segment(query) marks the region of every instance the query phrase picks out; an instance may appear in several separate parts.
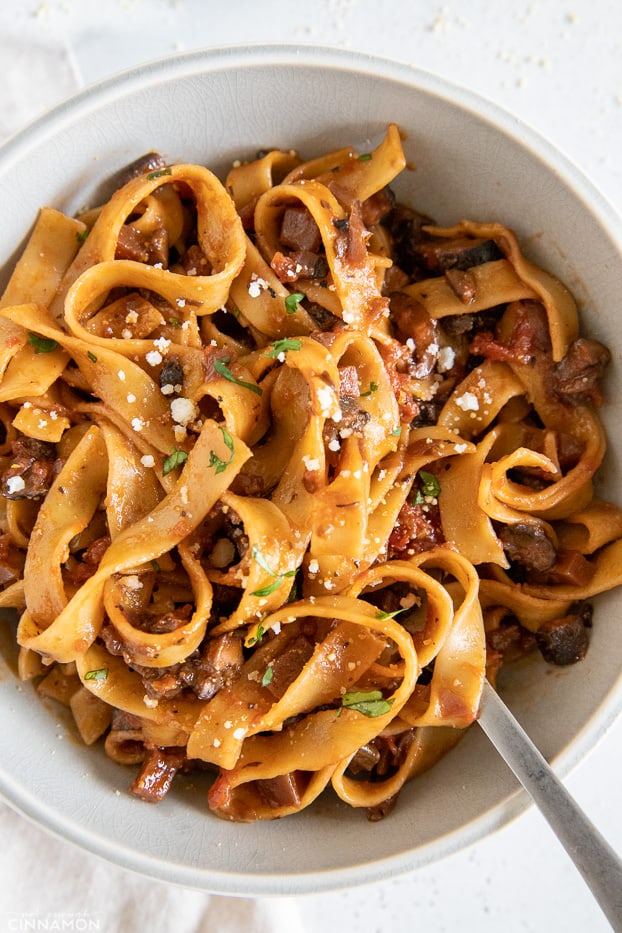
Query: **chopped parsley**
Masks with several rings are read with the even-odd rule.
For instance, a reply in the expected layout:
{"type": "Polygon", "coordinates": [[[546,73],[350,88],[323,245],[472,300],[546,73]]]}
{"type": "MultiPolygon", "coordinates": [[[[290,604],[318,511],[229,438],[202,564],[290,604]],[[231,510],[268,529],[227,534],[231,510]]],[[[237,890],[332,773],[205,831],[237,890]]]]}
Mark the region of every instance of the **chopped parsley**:
{"type": "Polygon", "coordinates": [[[105,668],[101,669],[97,669],[88,671],[84,676],[84,681],[91,680],[103,681],[107,679],[109,673],[109,669],[105,668]]]}
{"type": "Polygon", "coordinates": [[[160,566],[157,560],[153,559],[150,562],[153,570],[157,573],[161,570],[160,566]]]}
{"type": "Polygon", "coordinates": [[[261,683],[262,687],[268,686],[272,682],[273,676],[273,668],[271,664],[268,664],[262,678],[261,683]]]}
{"type": "Polygon", "coordinates": [[[209,467],[215,467],[216,474],[222,473],[232,461],[234,456],[234,444],[233,439],[225,427],[219,426],[226,446],[230,452],[230,456],[228,461],[225,461],[218,457],[214,451],[210,451],[210,458],[209,467]]]}
{"type": "Polygon", "coordinates": [[[264,626],[260,623],[257,628],[255,635],[251,636],[246,643],[249,648],[261,642],[265,633],[264,626]]]}
{"type": "Polygon", "coordinates": [[[92,351],[88,351],[87,354],[88,359],[92,362],[97,362],[97,357],[92,351]]]}
{"type": "Polygon", "coordinates": [[[253,545],[252,550],[252,556],[257,562],[261,568],[265,570],[271,575],[275,576],[277,575],[268,565],[262,555],[257,545],[253,545]]]}
{"type": "Polygon", "coordinates": [[[301,349],[302,343],[300,339],[294,338],[284,338],[273,342],[271,351],[262,355],[267,358],[276,359],[280,354],[289,350],[298,351],[301,349]]]}
{"type": "Polygon", "coordinates": [[[296,570],[287,571],[283,573],[279,573],[273,570],[266,562],[257,545],[253,545],[251,555],[256,561],[262,569],[274,578],[267,586],[261,588],[251,592],[251,595],[259,597],[265,597],[276,591],[282,584],[286,578],[293,578],[296,574],[296,570]]]}
{"type": "Polygon", "coordinates": [[[296,313],[301,302],[305,297],[304,293],[292,293],[285,298],[285,306],[287,314],[292,314],[296,313]]]}
{"type": "Polygon", "coordinates": [[[265,597],[272,594],[274,592],[280,587],[283,582],[284,577],[280,575],[276,575],[275,579],[269,584],[252,592],[251,595],[259,597],[265,597]]]}
{"type": "Polygon", "coordinates": [[[401,425],[397,427],[391,432],[391,436],[398,437],[400,437],[402,432],[402,427],[401,425]]]}
{"type": "Polygon", "coordinates": [[[359,162],[363,162],[370,161],[372,158],[372,153],[363,153],[358,156],[358,160],[359,162]]]}
{"type": "Polygon", "coordinates": [[[76,232],[76,238],[79,244],[83,244],[87,238],[90,232],[90,228],[86,228],[86,229],[82,231],[76,232]]]}
{"type": "Polygon", "coordinates": [[[430,499],[436,498],[439,494],[441,490],[440,483],[435,475],[424,470],[418,472],[419,487],[415,490],[411,500],[411,505],[421,505],[430,499]]]}
{"type": "Polygon", "coordinates": [[[289,603],[296,602],[300,597],[300,580],[301,579],[297,578],[293,581],[287,601],[289,603]]]}
{"type": "Polygon", "coordinates": [[[150,173],[146,175],[147,180],[153,180],[165,176],[171,176],[172,172],[171,168],[165,168],[160,170],[150,173]]]}
{"type": "Polygon", "coordinates": [[[404,608],[390,612],[386,612],[379,610],[376,613],[376,618],[380,620],[385,620],[392,619],[400,613],[404,611],[404,608]]]}
{"type": "Polygon", "coordinates": [[[185,451],[173,447],[172,452],[163,462],[163,467],[162,474],[165,476],[179,466],[186,462],[188,455],[185,451]]]}
{"type": "Polygon", "coordinates": [[[250,390],[261,396],[262,394],[262,390],[258,385],[241,380],[234,376],[231,370],[227,365],[230,361],[230,357],[224,357],[219,359],[215,359],[213,364],[216,372],[224,378],[237,385],[250,390]]]}
{"type": "Polygon", "coordinates": [[[378,390],[379,387],[377,383],[371,381],[369,390],[359,394],[361,398],[362,398],[371,396],[374,392],[378,390]]]}
{"type": "Polygon", "coordinates": [[[392,699],[386,700],[380,691],[375,690],[366,692],[356,691],[347,693],[342,696],[342,708],[353,709],[370,718],[378,717],[390,712],[393,701],[392,699]]]}
{"type": "Polygon", "coordinates": [[[437,497],[441,490],[439,482],[437,478],[434,474],[421,470],[418,473],[421,484],[421,491],[424,496],[437,497]]]}
{"type": "Polygon", "coordinates": [[[49,338],[45,338],[35,333],[29,332],[28,335],[28,340],[30,344],[35,350],[35,354],[52,352],[60,346],[56,340],[49,338]]]}

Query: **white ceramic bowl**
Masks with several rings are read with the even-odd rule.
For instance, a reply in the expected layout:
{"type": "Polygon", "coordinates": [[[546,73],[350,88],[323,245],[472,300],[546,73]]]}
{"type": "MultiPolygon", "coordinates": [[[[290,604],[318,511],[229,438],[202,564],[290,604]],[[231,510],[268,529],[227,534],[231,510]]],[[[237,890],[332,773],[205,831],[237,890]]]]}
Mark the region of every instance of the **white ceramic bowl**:
{"type": "MultiPolygon", "coordinates": [[[[156,148],[170,160],[199,161],[222,174],[234,158],[247,157],[268,146],[295,147],[308,156],[353,143],[364,151],[380,139],[388,122],[395,121],[408,133],[404,149],[418,171],[405,174],[397,195],[445,225],[463,218],[502,222],[514,228],[531,256],[571,286],[583,310],[585,331],[609,344],[616,362],[606,382],[609,399],[621,397],[619,289],[622,279],[621,224],[591,185],[561,156],[520,122],[473,95],[415,69],[353,53],[305,47],[260,47],[187,54],[140,68],[86,90],[29,127],[0,150],[0,259],[5,278],[41,204],[71,212],[94,200],[101,181],[144,152],[156,148]]],[[[327,796],[302,814],[281,821],[240,825],[221,821],[207,812],[204,789],[182,779],[162,803],[152,807],[125,793],[133,774],[73,740],[70,726],[37,698],[29,685],[20,685],[14,673],[11,627],[1,630],[4,675],[0,677],[0,791],[13,806],[46,828],[115,863],[155,877],[215,892],[240,895],[314,892],[384,878],[422,866],[464,846],[503,825],[526,805],[526,797],[477,727],[437,766],[405,788],[394,814],[377,824],[327,796]]],[[[544,754],[563,775],[597,742],[621,707],[622,592],[598,598],[591,646],[585,661],[570,668],[553,669],[533,661],[504,679],[505,697],[544,754]]],[[[612,497],[619,490],[622,437],[611,406],[604,409],[611,444],[603,476],[612,497]]]]}

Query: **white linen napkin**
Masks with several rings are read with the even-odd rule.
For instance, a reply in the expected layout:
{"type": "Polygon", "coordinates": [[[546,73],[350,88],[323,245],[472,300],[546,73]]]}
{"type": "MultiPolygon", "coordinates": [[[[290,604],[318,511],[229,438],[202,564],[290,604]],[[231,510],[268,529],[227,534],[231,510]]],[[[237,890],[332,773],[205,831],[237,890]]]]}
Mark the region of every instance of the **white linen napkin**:
{"type": "Polygon", "coordinates": [[[0,89],[0,142],[39,115],[79,89],[80,80],[72,58],[66,46],[60,40],[52,39],[44,44],[33,39],[25,39],[20,36],[5,34],[0,37],[0,57],[3,80],[0,89]]]}
{"type": "Polygon", "coordinates": [[[296,900],[289,898],[237,898],[208,894],[164,882],[149,879],[110,864],[44,831],[4,804],[0,802],[0,837],[5,842],[0,848],[0,930],[4,933],[29,930],[100,931],[104,933],[127,933],[131,931],[148,931],[152,933],[303,933],[304,929],[296,900]]]}

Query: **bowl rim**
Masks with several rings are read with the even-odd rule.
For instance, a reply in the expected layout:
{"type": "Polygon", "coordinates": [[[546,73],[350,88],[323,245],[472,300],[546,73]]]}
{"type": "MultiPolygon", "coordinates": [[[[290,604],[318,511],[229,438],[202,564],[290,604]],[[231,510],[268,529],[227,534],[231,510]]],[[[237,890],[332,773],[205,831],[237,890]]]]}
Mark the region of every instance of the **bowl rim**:
{"type": "Polygon", "coordinates": [[[241,58],[236,67],[246,68],[260,65],[284,65],[335,69],[350,72],[360,71],[415,86],[422,91],[456,105],[503,132],[554,170],[564,182],[572,186],[613,236],[622,251],[622,218],[599,188],[563,150],[525,120],[481,94],[427,69],[385,56],[335,46],[273,42],[244,45],[209,46],[194,50],[169,54],[121,70],[88,84],[30,121],[0,144],[0,177],[29,147],[34,145],[51,130],[60,129],[66,121],[72,121],[85,110],[114,98],[118,90],[129,91],[168,79],[219,70],[241,58]]]}
{"type": "MultiPolygon", "coordinates": [[[[372,75],[414,87],[419,91],[452,104],[496,128],[554,172],[576,194],[618,247],[622,261],[622,219],[602,192],[567,155],[519,117],[477,93],[438,74],[391,58],[338,47],[309,44],[266,43],[212,47],[171,54],[122,70],[82,88],[17,131],[0,146],[0,178],[31,149],[84,114],[98,109],[116,98],[166,81],[233,68],[296,66],[372,75]]],[[[0,798],[45,831],[108,861],[143,876],[200,890],[234,896],[264,896],[319,893],[357,886],[401,875],[451,855],[503,827],[533,805],[527,793],[518,785],[510,796],[460,829],[409,851],[352,867],[334,868],[281,876],[259,872],[242,874],[177,864],[169,863],[94,834],[22,788],[0,765],[0,798]]],[[[563,777],[593,750],[622,712],[622,692],[619,680],[599,706],[597,722],[589,721],[552,763],[559,777],[563,777]]]]}

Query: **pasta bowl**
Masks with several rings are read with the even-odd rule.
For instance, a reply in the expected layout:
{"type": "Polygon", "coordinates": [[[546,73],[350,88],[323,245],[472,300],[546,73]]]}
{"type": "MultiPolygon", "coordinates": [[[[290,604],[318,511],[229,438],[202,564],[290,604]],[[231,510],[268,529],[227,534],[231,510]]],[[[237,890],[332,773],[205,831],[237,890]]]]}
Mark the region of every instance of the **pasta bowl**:
{"type": "MultiPolygon", "coordinates": [[[[510,292],[518,301],[546,300],[557,286],[532,271],[542,268],[571,289],[580,310],[583,333],[607,346],[615,362],[620,358],[621,332],[614,314],[622,260],[620,223],[596,191],[565,158],[512,117],[459,88],[412,68],[356,54],[319,48],[271,47],[215,50],[179,56],[117,76],[77,95],[9,141],[0,153],[0,187],[3,209],[0,249],[4,286],[25,246],[39,209],[45,205],[82,218],[70,235],[80,241],[82,257],[97,253],[103,267],[110,260],[100,228],[87,211],[111,198],[119,171],[147,152],[158,151],[164,160],[129,182],[136,204],[171,180],[205,206],[206,218],[224,192],[191,166],[207,166],[220,180],[261,151],[279,150],[286,162],[293,149],[307,160],[353,147],[359,167],[375,157],[391,123],[398,127],[406,168],[391,185],[396,198],[439,225],[436,235],[495,240],[508,262],[513,249],[496,224],[514,232],[522,249],[510,292]],[[466,219],[489,227],[458,226],[466,219]]],[[[242,895],[314,892],[390,877],[432,862],[501,827],[527,805],[510,774],[484,736],[472,728],[449,754],[403,786],[396,809],[380,821],[367,822],[363,807],[350,807],[328,787],[302,810],[279,820],[218,819],[207,810],[206,797],[212,776],[195,771],[177,776],[170,792],[154,807],[126,792],[134,774],[104,754],[101,741],[88,748],[75,740],[75,727],[61,707],[38,696],[30,683],[19,680],[14,622],[8,619],[2,631],[0,790],[9,803],[47,829],[121,866],[161,879],[224,894],[242,895]]],[[[595,597],[589,650],[577,665],[551,666],[535,654],[502,669],[498,688],[539,747],[564,775],[604,733],[621,707],[619,597],[614,560],[606,568],[613,582],[595,597]]],[[[74,646],[37,628],[35,611],[20,622],[20,643],[66,664],[76,663],[81,678],[105,702],[115,669],[111,645],[92,647],[88,659],[75,661],[74,646]]],[[[80,372],[71,387],[76,399],[108,350],[101,341],[86,352],[64,340],[53,317],[37,318],[29,303],[12,302],[20,307],[7,318],[30,333],[31,361],[49,351],[74,353],[80,372]]],[[[402,701],[397,685],[388,700],[370,693],[336,710],[322,693],[316,703],[341,726],[389,715],[386,704],[402,701]]],[[[605,464],[594,481],[598,500],[614,499],[620,484],[620,441],[610,403],[599,411],[609,436],[605,464]]],[[[232,433],[216,427],[192,462],[193,474],[212,467],[214,497],[233,457],[232,433]]],[[[227,260],[211,270],[214,312],[228,297],[221,285],[243,244],[243,231],[225,207],[220,222],[229,229],[227,260]]],[[[271,601],[297,566],[275,567],[256,549],[254,598],[271,601]]],[[[220,357],[225,382],[258,386],[280,355],[293,347],[274,344],[250,373],[232,370],[220,357]]],[[[74,449],[87,483],[101,484],[101,441],[87,433],[74,449]]],[[[367,608],[367,628],[400,640],[389,610],[367,608]]],[[[96,623],[97,601],[66,615],[82,639],[96,623]]],[[[148,282],[129,264],[137,287],[167,290],[167,273],[151,257],[148,282]]],[[[553,353],[558,364],[574,333],[563,314],[553,332],[553,353]]],[[[258,198],[265,215],[265,242],[284,201],[258,198]]],[[[45,613],[50,587],[30,584],[30,605],[45,613]]],[[[100,293],[90,278],[83,279],[82,309],[96,305],[100,293]]],[[[618,366],[607,372],[606,398],[617,399],[621,388],[618,366]]],[[[259,689],[271,686],[270,661],[247,678],[259,689]]],[[[349,365],[368,351],[338,335],[349,365]]],[[[191,461],[176,446],[166,459],[166,474],[191,461]]],[[[331,220],[334,238],[354,221],[334,208],[331,220]]],[[[463,498],[443,504],[448,524],[465,511],[463,498]]],[[[247,280],[239,305],[264,285],[261,274],[247,280]]],[[[360,398],[381,391],[370,368],[360,398]]],[[[104,563],[93,577],[119,574],[122,562],[104,563]]],[[[178,499],[194,507],[193,487],[177,486],[178,499]]],[[[259,623],[246,632],[246,649],[262,638],[259,623]]],[[[282,314],[281,327],[288,328],[302,296],[282,314]]],[[[160,553],[147,550],[141,555],[158,573],[160,553]]],[[[50,524],[62,507],[62,492],[50,504],[50,524]]],[[[455,417],[475,411],[470,392],[455,417]]],[[[199,274],[191,302],[204,302],[199,274]]],[[[576,590],[570,584],[562,601],[567,612],[576,590]]],[[[229,189],[238,197],[241,175],[232,175],[229,189]]],[[[472,435],[465,426],[457,446],[466,448],[472,435]]],[[[489,594],[505,578],[489,573],[489,594]]],[[[345,544],[333,558],[355,560],[345,544]]],[[[136,554],[127,549],[125,571],[136,563],[136,554]]],[[[148,667],[153,658],[145,647],[140,659],[148,667]]],[[[280,172],[289,179],[300,160],[280,172]]],[[[222,755],[225,772],[237,760],[222,755]]],[[[312,198],[315,175],[305,179],[312,198]]],[[[139,482],[137,499],[150,495],[139,482]]],[[[180,405],[178,426],[188,422],[180,405]]],[[[42,582],[47,568],[38,555],[42,582]]],[[[435,569],[446,572],[445,556],[435,569]]],[[[77,309],[74,328],[83,326],[77,309]]],[[[313,473],[309,452],[304,465],[313,473]]],[[[295,535],[288,550],[296,555],[295,535]]]]}

